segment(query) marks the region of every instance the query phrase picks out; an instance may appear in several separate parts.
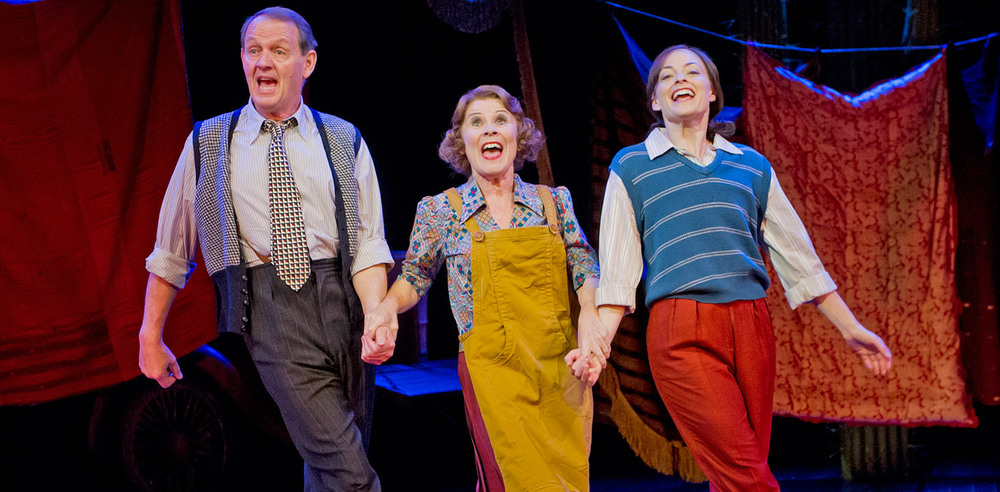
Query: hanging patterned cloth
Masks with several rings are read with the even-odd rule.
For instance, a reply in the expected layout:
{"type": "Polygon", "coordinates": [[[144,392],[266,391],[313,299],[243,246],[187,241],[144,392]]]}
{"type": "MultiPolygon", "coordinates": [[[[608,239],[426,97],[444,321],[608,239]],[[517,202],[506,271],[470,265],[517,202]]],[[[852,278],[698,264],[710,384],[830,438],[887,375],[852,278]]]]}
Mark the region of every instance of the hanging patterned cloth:
{"type": "Polygon", "coordinates": [[[893,366],[888,378],[872,377],[816,308],[789,309],[779,282],[773,282],[769,293],[778,351],[775,413],[807,419],[888,424],[973,426],[976,422],[965,388],[960,361],[958,326],[959,301],[956,293],[954,267],[957,239],[955,199],[948,150],[948,98],[944,54],[940,54],[903,77],[882,84],[858,96],[849,97],[796,76],[756,48],[747,49],[744,78],[745,129],[751,145],[769,158],[782,187],[802,218],[827,269],[860,322],[882,336],[893,351],[893,366]]]}

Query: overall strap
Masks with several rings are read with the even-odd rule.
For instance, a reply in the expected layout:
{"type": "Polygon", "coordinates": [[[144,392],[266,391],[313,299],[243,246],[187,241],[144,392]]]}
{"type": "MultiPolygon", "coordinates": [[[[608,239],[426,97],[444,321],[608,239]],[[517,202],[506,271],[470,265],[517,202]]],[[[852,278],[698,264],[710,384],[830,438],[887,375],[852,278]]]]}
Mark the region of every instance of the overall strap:
{"type": "MultiPolygon", "coordinates": [[[[447,197],[452,208],[456,213],[458,217],[461,217],[462,211],[462,201],[456,189],[453,187],[445,191],[446,197],[447,197]]],[[[470,216],[465,225],[469,232],[474,235],[481,231],[477,223],[474,218],[470,216]]]]}
{"type": "Polygon", "coordinates": [[[559,233],[561,236],[561,229],[557,217],[556,207],[549,187],[541,184],[537,184],[536,187],[539,196],[543,204],[544,213],[546,217],[546,221],[550,230],[554,233],[559,233]]]}
{"type": "Polygon", "coordinates": [[[461,199],[456,189],[457,188],[452,187],[445,191],[445,194],[449,201],[449,203],[454,211],[461,217],[462,205],[461,199]]]}

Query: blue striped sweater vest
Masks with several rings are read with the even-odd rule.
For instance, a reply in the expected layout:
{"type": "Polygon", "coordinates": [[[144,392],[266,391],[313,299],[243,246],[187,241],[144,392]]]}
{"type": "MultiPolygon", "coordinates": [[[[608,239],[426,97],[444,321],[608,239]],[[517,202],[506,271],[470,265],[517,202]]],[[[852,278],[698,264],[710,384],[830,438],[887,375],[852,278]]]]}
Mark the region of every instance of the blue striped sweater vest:
{"type": "MultiPolygon", "coordinates": [[[[193,144],[197,180],[195,202],[195,215],[201,248],[207,271],[215,283],[217,298],[218,328],[220,332],[247,332],[249,320],[248,308],[250,296],[248,290],[246,268],[240,245],[239,231],[232,199],[231,179],[230,142],[242,109],[196,123],[193,132],[193,144]]],[[[357,182],[354,176],[354,161],[361,143],[360,133],[352,124],[334,116],[319,112],[313,109],[312,113],[328,157],[336,191],[335,196],[336,217],[340,247],[338,258],[342,267],[342,283],[346,294],[352,323],[363,323],[363,313],[359,299],[354,289],[350,271],[352,262],[358,246],[357,182]]]]}
{"type": "Polygon", "coordinates": [[[743,155],[717,150],[715,160],[706,167],[699,166],[672,149],[650,161],[644,143],[623,148],[613,159],[610,169],[622,179],[632,203],[645,263],[646,306],[665,298],[684,298],[706,303],[721,303],[762,298],[769,283],[761,252],[761,224],[766,208],[771,176],[770,164],[762,155],[748,147],[739,145],[743,155]]]}

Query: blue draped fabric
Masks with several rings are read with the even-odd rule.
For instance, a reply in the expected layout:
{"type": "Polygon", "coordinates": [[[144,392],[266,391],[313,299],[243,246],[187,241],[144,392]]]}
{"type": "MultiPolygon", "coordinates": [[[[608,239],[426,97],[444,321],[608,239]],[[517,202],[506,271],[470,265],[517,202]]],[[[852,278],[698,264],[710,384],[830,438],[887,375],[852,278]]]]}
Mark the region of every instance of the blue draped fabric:
{"type": "Polygon", "coordinates": [[[612,17],[618,27],[627,46],[630,55],[644,85],[652,64],[652,60],[648,57],[635,41],[628,33],[617,18],[613,14],[612,17]]]}
{"type": "Polygon", "coordinates": [[[992,148],[996,129],[996,123],[998,92],[1000,92],[1000,77],[998,77],[998,65],[1000,65],[1000,48],[994,43],[987,41],[979,61],[972,66],[962,71],[962,77],[966,91],[969,97],[976,124],[985,137],[986,148],[992,148]]]}

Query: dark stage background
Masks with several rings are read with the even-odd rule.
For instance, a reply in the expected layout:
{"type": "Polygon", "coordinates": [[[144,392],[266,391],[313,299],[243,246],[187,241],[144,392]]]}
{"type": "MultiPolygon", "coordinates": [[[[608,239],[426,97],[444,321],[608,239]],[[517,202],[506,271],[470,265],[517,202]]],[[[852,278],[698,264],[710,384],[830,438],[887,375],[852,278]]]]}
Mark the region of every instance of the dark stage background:
{"type": "MultiPolygon", "coordinates": [[[[519,97],[522,93],[510,11],[500,12],[496,27],[474,35],[457,31],[436,16],[428,5],[448,2],[370,0],[362,2],[290,1],[281,3],[302,13],[312,25],[319,44],[317,69],[306,86],[306,103],[320,110],[341,116],[357,125],[373,153],[382,189],[387,239],[392,250],[405,250],[418,199],[463,182],[435,154],[459,95],[481,83],[500,84],[519,97]]],[[[642,84],[611,15],[616,15],[650,57],[669,44],[686,43],[705,48],[720,67],[727,106],[742,105],[742,45],[589,0],[541,0],[525,2],[525,17],[554,181],[571,189],[578,217],[594,241],[602,189],[593,169],[607,166],[611,156],[597,152],[603,143],[613,150],[641,139],[645,125],[616,129],[614,135],[594,136],[594,121],[616,111],[606,103],[615,99],[623,111],[642,112],[635,99],[642,84]]],[[[680,7],[674,2],[643,0],[623,4],[715,32],[763,42],[835,48],[947,43],[995,32],[999,27],[992,0],[827,0],[785,3],[781,0],[726,0],[680,7]],[[907,7],[917,11],[908,29],[903,20],[907,7]]],[[[149,58],[151,70],[169,70],[187,81],[191,115],[174,115],[188,128],[173,132],[157,151],[160,165],[172,168],[192,120],[201,120],[246,104],[248,97],[239,59],[239,29],[245,17],[273,2],[174,0],[158,11],[165,30],[174,14],[180,16],[184,68],[175,60],[157,60],[157,52],[125,43],[105,49],[108,67],[117,59],[149,58]]],[[[85,457],[94,391],[35,406],[0,406],[1,490],[6,490],[4,477],[14,477],[14,490],[43,490],[104,483],[85,457]],[[66,462],[65,473],[51,473],[59,462],[66,462]]],[[[452,411],[458,402],[446,400],[417,408],[380,400],[385,426],[376,431],[377,461],[387,469],[436,436],[447,449],[437,456],[464,471],[426,490],[467,485],[470,470],[461,414],[452,411]]],[[[768,53],[816,81],[844,92],[858,93],[877,82],[899,76],[934,55],[931,51],[808,55],[773,50],[768,53]]],[[[958,173],[959,224],[977,224],[979,235],[964,243],[979,261],[964,264],[970,278],[995,269],[991,215],[997,208],[992,176],[979,171],[996,165],[995,153],[982,154],[982,144],[967,127],[960,127],[970,159],[952,161],[958,173]]],[[[795,462],[797,453],[827,464],[838,452],[834,428],[782,419],[776,426],[778,462],[795,462]],[[816,445],[802,452],[802,440],[816,445]]],[[[428,359],[454,358],[457,345],[442,274],[429,297],[428,359]]],[[[271,462],[284,474],[263,486],[274,489],[297,479],[298,462],[286,442],[268,437],[256,452],[260,464],[271,462]]],[[[604,462],[595,473],[614,476],[614,460],[622,459],[619,471],[645,473],[625,445],[598,431],[607,446],[594,454],[604,462]]],[[[996,462],[984,437],[967,428],[958,440],[943,429],[916,443],[949,451],[948,442],[975,442],[971,448],[996,462]]],[[[0,77],[7,89],[0,89],[0,105],[13,101],[19,83],[43,85],[43,81],[8,72],[0,77]]],[[[131,356],[121,356],[98,387],[139,374],[131,356]]],[[[10,341],[18,336],[9,320],[0,322],[0,365],[15,360],[10,341]]],[[[448,474],[450,469],[426,456],[402,469],[414,473],[448,474]]],[[[132,280],[116,283],[114,276],[101,287],[123,290],[133,305],[141,300],[142,285],[132,280]]],[[[949,62],[961,69],[972,64],[982,47],[956,50],[949,62]]],[[[154,224],[146,223],[143,237],[127,238],[132,251],[145,251],[152,246],[154,224]]],[[[6,279],[23,259],[0,253],[0,272],[6,279]]],[[[132,342],[140,320],[136,316],[124,333],[116,333],[116,346],[132,342]]],[[[991,308],[995,334],[995,292],[991,283],[986,296],[966,295],[991,308]]],[[[5,236],[26,227],[28,214],[3,223],[5,236]]],[[[115,87],[108,88],[101,114],[115,114],[115,87]]],[[[135,278],[144,279],[140,255],[126,261],[135,278]]],[[[988,409],[984,422],[995,440],[996,412],[988,409]]],[[[148,203],[141,217],[130,215],[129,222],[156,221],[148,203]]],[[[998,395],[995,375],[976,395],[998,395]]],[[[520,174],[529,182],[537,181],[537,170],[530,163],[520,174]]],[[[8,388],[15,372],[0,371],[0,387],[8,388]]],[[[121,86],[145,81],[122,73],[121,86]]],[[[102,301],[89,290],[78,297],[94,303],[102,301]]],[[[17,139],[0,136],[0,153],[17,139]]],[[[60,242],[54,234],[37,232],[46,236],[44,244],[60,242]]],[[[29,222],[45,232],[44,217],[29,222]]],[[[395,476],[395,484],[406,489],[406,477],[395,476]]],[[[491,2],[455,2],[466,8],[491,2]]],[[[17,49],[11,60],[33,55],[17,49]]],[[[144,185],[165,187],[165,180],[144,185]]],[[[106,346],[100,356],[112,358],[106,346]]],[[[45,264],[46,258],[27,258],[45,264]]]]}
{"type": "MultiPolygon", "coordinates": [[[[317,68],[306,87],[307,103],[357,124],[374,156],[383,193],[387,238],[391,249],[405,250],[415,207],[420,198],[464,181],[437,158],[436,149],[460,94],[476,85],[495,82],[520,97],[521,89],[510,11],[501,12],[494,28],[475,34],[461,33],[438,18],[427,4],[469,6],[493,2],[438,2],[377,0],[365,2],[292,1],[283,4],[300,12],[312,23],[319,44],[317,68]]],[[[554,182],[571,190],[579,219],[595,242],[602,187],[592,167],[606,165],[610,157],[595,155],[594,122],[603,102],[594,95],[616,82],[627,103],[644,82],[632,66],[613,17],[617,17],[649,57],[671,44],[686,43],[705,48],[719,66],[727,106],[741,107],[743,45],[595,1],[551,0],[524,3],[525,18],[554,182]]],[[[741,39],[806,47],[841,48],[940,44],[995,32],[1000,23],[990,16],[974,14],[988,11],[989,0],[949,2],[918,0],[788,2],[773,0],[726,0],[712,3],[711,8],[679,9],[659,1],[622,2],[638,10],[741,39]],[[905,19],[906,8],[915,10],[908,28],[905,19]]],[[[238,57],[238,30],[245,16],[271,4],[263,1],[181,1],[187,72],[193,117],[200,120],[245,104],[247,95],[238,57]]],[[[814,81],[845,93],[860,93],[876,83],[902,75],[935,54],[927,50],[814,54],[773,50],[769,53],[814,81]]],[[[431,299],[430,356],[450,357],[456,347],[452,321],[442,289],[434,289],[431,299]]],[[[953,68],[971,65],[982,51],[980,43],[952,53],[949,62],[953,68]]],[[[622,133],[606,137],[609,142],[636,143],[635,136],[622,133]]],[[[530,163],[520,174],[530,182],[537,181],[537,170],[530,163]]],[[[985,165],[980,155],[974,165],[985,165]]],[[[953,164],[960,170],[965,160],[953,164]]],[[[1000,391],[996,384],[987,393],[1000,391]]]]}
{"type": "MultiPolygon", "coordinates": [[[[311,22],[319,44],[317,68],[307,84],[305,100],[313,107],[345,118],[359,127],[374,157],[382,190],[387,240],[391,249],[406,250],[417,201],[465,181],[437,157],[437,148],[460,95],[479,84],[499,84],[520,97],[521,89],[510,15],[501,12],[496,28],[477,34],[461,33],[438,18],[425,2],[380,0],[364,2],[285,2],[311,22]]],[[[609,31],[593,36],[592,26],[611,22],[603,9],[589,2],[570,2],[538,9],[531,5],[528,22],[547,140],[556,182],[571,189],[581,223],[590,222],[589,115],[594,78],[612,48],[620,47],[609,31]]],[[[248,98],[239,59],[238,32],[244,18],[270,3],[233,1],[209,2],[183,1],[184,32],[193,118],[203,119],[245,104],[248,98]]],[[[430,298],[428,348],[430,358],[453,357],[457,347],[456,332],[443,288],[435,288],[430,298]]],[[[529,182],[537,182],[537,169],[530,163],[519,174],[529,182]]],[[[443,274],[436,284],[443,285],[443,274]]]]}

